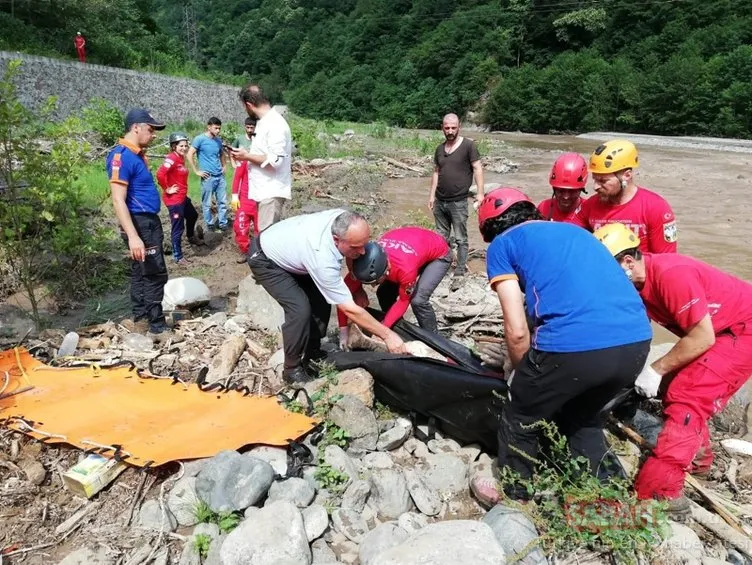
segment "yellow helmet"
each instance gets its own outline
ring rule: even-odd
[[[626,250],[637,248],[640,246],[640,240],[638,236],[624,224],[620,223],[610,223],[594,231],[593,234],[601,243],[603,243],[612,255],[616,256]]]
[[[611,140],[597,147],[590,157],[588,167],[588,172],[599,174],[603,174],[614,173],[626,169],[634,169],[639,166],[638,153],[634,144],[626,140],[618,139]]]

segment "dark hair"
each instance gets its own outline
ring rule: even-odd
[[[615,258],[620,264],[626,256],[631,256],[638,261],[642,259],[642,253],[638,247],[633,248],[625,250],[617,254]]]
[[[509,207],[504,213],[499,216],[486,220],[480,227],[481,234],[486,243],[490,243],[496,236],[501,234],[508,229],[524,222],[534,220],[542,220],[544,219],[536,207],[532,202],[517,202]]]
[[[257,107],[266,104],[270,104],[270,101],[259,85],[253,84],[248,84],[240,90],[239,97],[243,103],[250,103],[250,104]]]
[[[222,124],[221,120],[219,118],[215,117],[210,117],[208,121],[207,120],[207,125],[217,125],[221,126]]]
[[[257,123],[257,118],[255,117],[247,117],[244,122],[244,123],[246,126],[251,125],[255,126]]]

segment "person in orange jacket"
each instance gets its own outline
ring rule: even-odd
[[[248,161],[240,161],[238,166],[235,170],[233,180],[231,206],[235,214],[233,226],[236,242],[242,256],[236,262],[241,263],[246,261],[251,239],[251,228],[253,232],[253,237],[258,236],[258,203],[249,197],[248,172]]]

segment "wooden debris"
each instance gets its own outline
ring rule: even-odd
[[[60,524],[55,530],[55,535],[64,535],[79,524],[82,520],[90,514],[99,509],[101,502],[98,501],[85,505],[77,511],[70,517]]]
[[[744,530],[740,531],[736,528],[721,522],[710,512],[695,502],[690,501],[692,518],[723,540],[729,543],[750,558],[752,558],[752,541]]]
[[[267,348],[260,344],[250,339],[246,339],[246,346],[248,351],[255,359],[260,360],[268,357],[272,354]]]
[[[408,164],[386,156],[382,156],[382,159],[388,163],[396,167],[412,171],[418,173],[422,174],[425,170],[422,168],[413,166]]]
[[[214,356],[210,364],[206,379],[206,383],[214,383],[219,381],[223,381],[229,378],[235,367],[246,346],[246,341],[244,337],[239,335],[235,335],[226,339],[222,345],[218,354]]]

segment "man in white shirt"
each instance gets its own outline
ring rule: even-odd
[[[249,116],[258,118],[255,133],[249,150],[238,148],[232,150],[231,155],[234,160],[244,160],[249,162],[248,171],[249,197],[258,202],[258,227],[260,232],[281,219],[282,209],[285,200],[290,200],[292,183],[291,159],[292,151],[292,138],[290,129],[285,119],[271,106],[270,101],[258,85],[250,84],[242,89],[239,96]]]
[[[379,322],[355,302],[343,279],[341,271],[343,259],[354,259],[363,255],[370,236],[370,229],[365,219],[359,214],[341,209],[336,209],[288,218],[271,226],[254,239],[250,246],[248,263],[256,281],[281,305],[284,311],[282,330],[285,356],[283,377],[288,383],[305,382],[311,378],[306,369],[307,362],[323,357],[320,347],[321,339],[325,336],[333,303],[355,323],[383,340],[390,352],[405,353],[404,343],[396,333]]]

